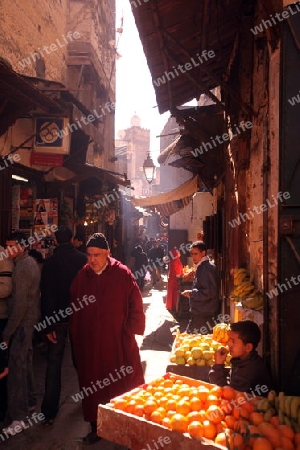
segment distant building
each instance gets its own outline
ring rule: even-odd
[[[115,155],[117,159],[116,163],[117,171],[121,173],[127,173],[128,179],[130,179],[134,188],[133,195],[136,196],[146,196],[151,195],[151,187],[145,178],[143,171],[143,164],[150,149],[150,130],[141,127],[141,120],[136,114],[131,117],[131,126],[124,130],[119,131],[118,134],[119,138],[115,142]]]

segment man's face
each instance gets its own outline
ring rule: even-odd
[[[253,349],[253,345],[249,343],[245,344],[244,343],[240,338],[238,333],[236,332],[230,331],[229,334],[229,338],[228,345],[231,356],[235,358],[243,358],[247,356],[252,350]]]
[[[88,260],[88,263],[93,271],[96,272],[100,272],[106,264],[108,256],[110,251],[105,249],[101,249],[97,247],[88,247],[86,251],[87,256]]]
[[[190,253],[191,256],[194,264],[197,265],[204,256],[205,256],[206,252],[205,250],[201,251],[198,248],[194,247],[196,248],[191,248]]]
[[[26,247],[22,246],[20,249],[20,243],[18,246],[18,242],[14,240],[10,240],[6,241],[6,249],[8,253],[8,258],[10,259],[14,259],[21,254],[26,250]]]

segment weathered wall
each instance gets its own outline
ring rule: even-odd
[[[46,0],[40,0],[32,2],[12,2],[8,0],[2,0],[0,3],[0,15],[1,19],[0,34],[0,55],[11,64],[13,69],[22,74],[30,76],[37,76],[36,65],[31,55],[35,52],[39,52],[40,60],[43,59],[45,64],[45,78],[62,82],[66,82],[66,68],[65,63],[67,52],[67,45],[63,37],[64,35],[67,40],[66,33],[71,30],[66,29],[67,0],[53,0],[50,2]],[[51,44],[55,44],[58,50],[52,51],[49,48]],[[46,45],[48,49],[43,50]],[[35,60],[39,61],[37,55]],[[60,45],[56,41],[58,38]]]
[[[203,230],[203,222],[207,217],[216,213],[216,195],[213,196],[209,193],[202,192],[200,193],[196,193],[194,197],[190,203],[185,208],[170,216],[170,230],[184,229],[188,231],[188,241],[196,241],[197,233]],[[192,265],[191,259],[189,257],[188,262]]]

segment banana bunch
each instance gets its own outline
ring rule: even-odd
[[[269,422],[269,421],[271,417],[276,415],[276,410],[273,403],[270,399],[271,396],[276,395],[275,391],[270,391],[268,395],[268,398],[263,398],[258,401],[256,405],[256,411],[262,413],[264,417],[264,421]]]
[[[264,421],[269,421],[272,416],[278,416],[279,422],[280,424],[284,424],[288,426],[293,429],[295,433],[300,433],[300,397],[294,396],[286,396],[282,391],[277,395],[275,391],[269,391],[267,398],[262,398],[258,400],[255,406],[256,411],[261,413],[264,417]]]
[[[259,292],[258,292],[252,297],[248,297],[244,300],[241,301],[243,307],[248,309],[252,309],[257,311],[263,309],[263,306],[264,302],[262,294]]]
[[[253,283],[254,279],[254,275],[248,275],[247,271],[243,268],[233,270],[234,285],[235,287],[231,294],[234,298],[236,302],[242,302],[242,306],[249,309],[260,310],[263,308],[263,296],[258,291]]]
[[[229,338],[228,332],[230,331],[230,325],[225,323],[221,323],[216,325],[213,327],[213,339],[217,341],[225,344],[228,342]]]
[[[281,391],[275,399],[275,409],[277,410],[280,424],[284,424],[290,426],[296,433],[300,432],[300,397],[296,396],[287,396]]]

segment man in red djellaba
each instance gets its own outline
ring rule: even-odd
[[[168,280],[167,289],[166,308],[170,311],[174,311],[176,310],[178,295],[179,283],[179,279],[183,274],[183,266],[180,260],[180,253],[177,248],[173,248],[170,252],[171,258],[169,264]]]
[[[109,402],[112,398],[132,389],[145,382],[138,347],[134,335],[143,335],[145,327],[145,315],[143,309],[141,293],[132,274],[128,268],[120,262],[109,256],[110,251],[108,243],[104,235],[100,233],[94,233],[87,242],[86,249],[88,263],[78,273],[71,286],[71,306],[74,311],[70,320],[70,331],[75,363],[78,375],[83,410],[84,420],[91,423],[91,432],[83,439],[83,443],[92,444],[101,439],[97,434],[97,405]],[[75,401],[79,400],[76,396],[72,396]]]

